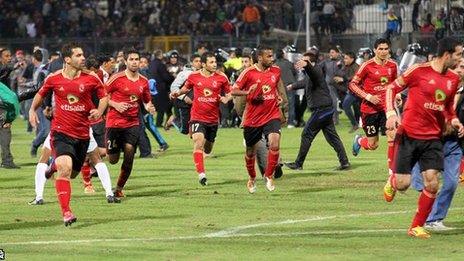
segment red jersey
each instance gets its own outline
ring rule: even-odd
[[[384,111],[385,107],[385,95],[387,86],[397,78],[397,64],[392,59],[387,60],[384,65],[378,64],[374,58],[363,63],[354,76],[349,85],[349,89],[355,94],[363,99],[361,106],[361,112],[371,114]],[[382,101],[376,105],[375,105],[365,99],[368,94],[373,95],[378,95]],[[359,86],[362,85],[362,88]]]
[[[218,124],[219,120],[219,112],[220,96],[230,93],[230,87],[228,79],[226,75],[220,72],[216,72],[210,75],[209,77],[202,74],[201,71],[191,72],[184,85],[188,90],[193,89],[193,96],[194,98],[191,110],[191,114],[190,121],[197,121],[214,124]]]
[[[51,125],[51,130],[62,133],[71,137],[79,139],[89,139],[89,130],[90,122],[88,118],[90,110],[94,109],[95,107],[92,101],[92,96],[95,92],[99,100],[107,95],[106,94],[103,84],[94,72],[81,71],[79,76],[72,79],[67,79],[62,73],[62,69],[51,74],[45,79],[44,83],[39,92],[40,96],[45,97],[49,92],[53,92],[53,97],[55,102],[53,119]]]
[[[442,135],[445,119],[450,120],[457,117],[453,108],[454,98],[460,82],[460,78],[455,72],[448,70],[445,74],[441,74],[433,70],[430,63],[426,63],[413,66],[397,79],[395,86],[401,86],[396,88],[401,89],[408,88],[408,96],[402,116],[401,124],[406,134],[414,139],[425,140],[440,139]]]
[[[123,113],[118,112],[115,108],[109,107],[106,118],[106,128],[126,128],[139,125],[139,114],[141,102],[146,103],[151,102],[151,97],[148,85],[148,80],[140,74],[137,80],[133,81],[127,77],[125,71],[122,71],[111,76],[107,83],[107,90],[111,101],[129,103],[129,108]]]
[[[247,96],[246,101],[247,99],[244,115],[244,121],[243,126],[248,127],[259,127],[264,125],[270,121],[276,119],[280,119],[281,112],[278,103],[278,85],[280,80],[281,70],[276,66],[272,66],[264,71],[259,70],[255,65],[244,70],[240,75],[235,83],[234,88],[238,88],[241,90],[248,91],[252,85],[257,85],[255,90],[251,91]]]

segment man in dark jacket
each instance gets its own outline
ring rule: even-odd
[[[337,154],[340,164],[337,170],[347,170],[350,166],[343,144],[338,135],[332,118],[333,114],[337,112],[333,105],[329,90],[326,83],[321,66],[316,64],[318,53],[318,49],[310,49],[297,64],[297,67],[304,69],[307,76],[306,90],[308,106],[312,112],[310,119],[306,123],[301,136],[301,142],[299,152],[295,162],[284,164],[291,169],[301,170],[306,157],[312,142],[321,129],[327,141],[333,147]]]
[[[281,49],[276,52],[276,57],[277,59],[275,63],[281,70],[281,78],[283,83],[285,87],[296,82],[296,77],[297,73],[293,64],[288,60],[284,57],[284,53]],[[287,89],[288,107],[288,126],[293,126],[294,128],[295,122],[295,97],[293,89]]]
[[[172,113],[171,110],[172,106],[171,102],[169,98],[169,87],[174,80],[174,78],[167,70],[166,66],[162,60],[163,58],[163,51],[159,50],[154,51],[155,59],[150,63],[149,67],[149,71],[157,83],[157,87],[158,95],[153,98],[153,102],[155,106],[157,111],[156,126],[159,127],[163,126],[164,114],[166,114],[166,118],[167,120]]]

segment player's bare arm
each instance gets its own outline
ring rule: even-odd
[[[111,100],[111,96],[109,96],[108,99],[108,106],[112,107],[118,111],[119,113],[123,113],[130,107],[128,103],[124,102],[116,102],[113,100]]]
[[[232,96],[231,93],[228,93],[224,96],[220,96],[220,100],[223,104],[227,104],[228,102],[232,100]]]
[[[187,94],[190,90],[184,85],[183,87],[178,90],[170,93],[170,95],[171,99],[175,99],[180,96],[184,94]]]
[[[36,128],[39,122],[39,120],[36,111],[39,108],[43,101],[43,97],[39,94],[36,94],[33,100],[31,107],[29,111],[29,121],[32,127],[35,128]]]
[[[99,100],[99,105],[97,109],[94,109],[90,110],[89,120],[90,119],[95,120],[100,118],[103,114],[105,110],[108,105],[108,97],[105,96]]]
[[[144,106],[147,111],[151,114],[154,115],[156,112],[156,110],[153,104],[151,103],[153,102],[147,102],[149,103],[144,103]]]
[[[231,95],[234,96],[246,96],[252,92],[257,88],[257,84],[254,84],[250,86],[249,90],[246,91],[242,90],[239,89],[238,86],[234,86],[231,90]]]
[[[399,123],[399,119],[396,113],[395,109],[395,105],[396,95],[394,95],[394,90],[398,90],[397,89],[401,90],[405,88],[404,79],[400,76],[392,83],[387,86],[386,93],[386,106],[385,108],[387,120],[386,124],[386,128],[389,130],[395,130]]]

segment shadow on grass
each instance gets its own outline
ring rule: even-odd
[[[130,221],[148,220],[175,219],[179,219],[186,218],[186,215],[167,215],[159,216],[153,215],[151,216],[136,216],[124,217],[120,216],[113,218],[106,217],[102,218],[91,218],[93,219],[86,218],[78,219],[77,223],[73,224],[71,228],[77,229],[81,229],[101,224],[108,224],[113,222]],[[59,226],[64,226],[62,221],[57,219],[55,220],[50,220],[31,222],[22,222],[20,221],[13,223],[4,224],[0,225],[0,231],[17,230],[22,230],[32,228],[34,229],[41,228]]]
[[[131,198],[150,197],[159,197],[175,193],[178,193],[182,191],[181,189],[173,189],[171,190],[165,190],[151,191],[133,192],[129,192],[126,194],[127,196],[128,197],[124,198],[124,201],[127,201],[131,199]]]
[[[236,179],[232,180],[230,179],[225,181],[219,182],[209,182],[210,185],[215,185],[213,186],[220,185],[237,184],[246,183],[246,179],[242,180],[234,180]]]
[[[1,182],[3,182],[16,181],[25,179],[24,177],[18,176],[10,176],[12,177],[6,176],[2,176],[0,179]]]
[[[38,164],[34,162],[26,162],[28,163],[23,163],[17,164],[18,166],[23,167],[35,166]]]
[[[80,220],[75,224],[73,224],[73,228],[78,229],[82,229],[93,226],[101,224],[108,224],[114,222],[134,221],[153,220],[162,220],[167,219],[169,220],[174,219],[178,219],[187,218],[187,216],[185,215],[166,215],[162,216],[153,215],[149,216],[135,216],[123,218],[112,218],[86,219],[84,218]]]
[[[341,188],[337,187],[310,187],[312,188],[308,188],[300,189],[290,190],[290,192],[299,193],[309,193],[320,192],[329,191],[338,190]]]

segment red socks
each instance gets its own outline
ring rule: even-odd
[[[274,172],[274,171],[279,159],[279,150],[273,150],[269,149],[268,153],[267,166],[265,172],[265,176],[269,178],[270,176],[271,178]]]
[[[60,204],[63,216],[66,212],[70,211],[70,207],[71,191],[71,187],[70,182],[68,179],[64,179],[58,178],[55,182],[55,186],[58,200]]]
[[[90,167],[87,162],[84,164],[81,169],[82,177],[84,185],[85,186],[91,185],[91,178]]]
[[[461,161],[460,166],[460,170],[459,174],[463,173],[464,171],[464,157]]]
[[[393,171],[394,163],[394,156],[395,150],[394,143],[395,145],[394,141],[388,141],[388,147],[387,151],[388,161],[388,167],[390,171]]]
[[[249,175],[251,179],[255,179],[256,177],[255,164],[255,160],[256,156],[249,157],[245,155],[245,157],[246,167]]]
[[[203,152],[202,150],[198,150],[193,152],[193,158],[195,165],[196,170],[198,174],[204,173],[205,172],[204,163],[204,159]]]
[[[363,149],[367,150],[371,150],[371,147],[369,145],[368,139],[367,137],[363,137],[359,139],[358,142],[361,146]]]
[[[419,197],[418,204],[418,208],[415,216],[411,225],[411,229],[418,226],[422,227],[425,223],[429,214],[430,214],[433,205],[436,197],[436,192],[435,194],[428,192],[425,188],[421,193]]]
[[[389,181],[391,185],[393,188],[393,189],[397,190],[396,181],[396,175],[397,174],[393,173],[389,176]]]

